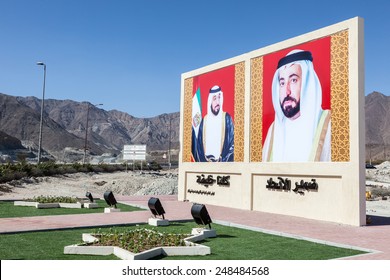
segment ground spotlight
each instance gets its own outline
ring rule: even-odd
[[[117,202],[112,192],[113,191],[108,191],[104,193],[104,198],[107,204],[111,207],[117,208],[116,206]]]
[[[154,217],[158,216],[162,216],[163,220],[164,218],[165,211],[164,209],[159,199],[160,198],[151,197],[148,202],[148,206],[150,210],[154,216]]]
[[[207,210],[205,205],[196,203],[192,205],[191,212],[192,216],[197,224],[202,225],[208,225],[211,230],[211,225],[212,221]]]
[[[90,192],[86,192],[86,196],[89,200],[92,204],[94,201],[92,194]]]

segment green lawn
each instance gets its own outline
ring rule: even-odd
[[[157,259],[202,260],[318,260],[322,260],[338,258],[364,253],[366,252],[329,246],[301,240],[271,235],[253,231],[214,224],[212,226],[217,232],[217,237],[204,240],[200,243],[210,247],[212,254],[207,256],[198,256],[160,257]],[[77,260],[94,259],[92,260],[111,259],[118,259],[114,256],[99,256],[65,255],[63,253],[64,246],[81,243],[81,233],[92,233],[98,230],[97,228],[79,229],[9,234],[0,234],[0,259],[4,260],[9,259],[42,260],[66,260],[70,259]],[[190,233],[193,227],[200,227],[194,223],[172,223],[167,227],[152,227],[159,231],[181,233]],[[136,226],[129,226],[127,227],[116,227],[117,231],[133,229]],[[101,228],[102,232],[110,228]],[[142,227],[151,228],[147,225],[142,225]]]
[[[0,218],[6,218],[23,217],[36,216],[55,215],[76,214],[99,213],[104,213],[104,208],[109,207],[104,200],[94,200],[100,206],[97,208],[90,208],[92,209],[84,208],[58,208],[42,209],[38,209],[32,206],[14,206],[14,203],[9,201],[0,201]],[[136,211],[145,210],[140,208],[118,203],[117,208],[121,209],[121,212],[128,211]]]

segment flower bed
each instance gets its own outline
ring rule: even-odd
[[[145,260],[162,254],[165,255],[206,255],[211,253],[210,248],[206,246],[197,244],[192,242],[195,237],[197,241],[205,238],[199,237],[202,233],[196,236],[192,235],[174,234],[160,233],[152,230],[144,229],[138,229],[124,233],[111,232],[107,233],[83,234],[83,244],[67,246],[64,249],[64,254],[77,254],[106,255],[115,254],[118,258],[129,260]]]
[[[188,237],[188,235],[180,234],[161,233],[153,230],[143,229],[142,228],[122,233],[118,233],[112,230],[107,233],[101,233],[99,232],[91,235],[95,238],[93,243],[88,244],[94,246],[117,246],[134,253],[137,253],[145,251],[155,247],[170,246],[185,246],[184,238]]]
[[[33,206],[40,209],[51,208],[82,208],[84,203],[80,201],[76,198],[68,197],[60,196],[62,197],[44,196],[39,196],[31,199],[28,199],[24,201],[15,201],[14,204],[16,206]]]
[[[37,197],[33,197],[32,199],[28,199],[25,201],[31,201],[41,203],[76,203],[80,201],[76,198],[67,196],[39,196]]]

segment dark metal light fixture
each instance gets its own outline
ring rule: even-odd
[[[154,217],[158,216],[162,216],[163,220],[164,218],[165,211],[164,209],[159,199],[160,198],[151,197],[148,202],[148,206],[150,210],[154,216]]]
[[[111,207],[117,208],[116,206],[117,202],[112,192],[113,191],[108,191],[104,193],[104,198],[107,204]]]
[[[92,194],[89,192],[88,193],[87,191],[86,196],[92,204],[94,201]]]
[[[211,225],[212,221],[207,210],[205,205],[194,203],[191,209],[191,214],[197,224],[202,225],[208,225],[211,230]]]

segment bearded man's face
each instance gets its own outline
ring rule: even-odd
[[[292,65],[287,65],[279,69],[279,99],[281,108],[285,116],[288,118],[294,119],[300,116],[300,97],[302,81],[302,70],[300,64],[290,64]]]

